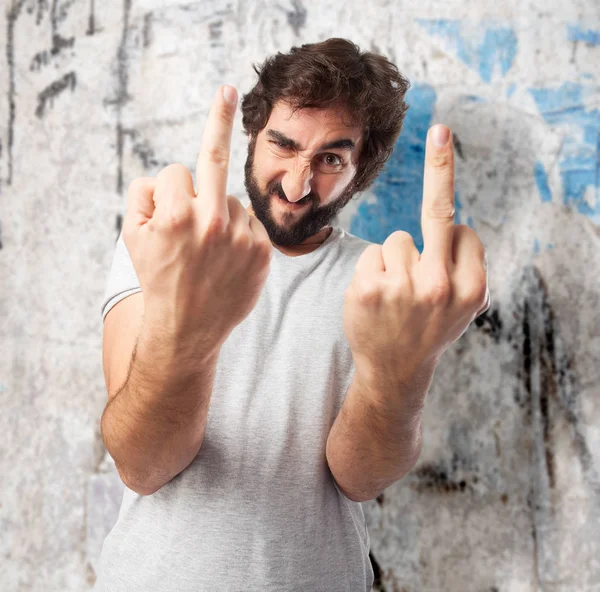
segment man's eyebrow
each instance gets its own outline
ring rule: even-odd
[[[270,129],[266,133],[271,138],[298,151],[302,150],[298,143],[284,135],[282,132]],[[340,139],[326,144],[320,147],[319,151],[335,149],[342,149],[353,150],[355,147],[355,142],[351,139]]]

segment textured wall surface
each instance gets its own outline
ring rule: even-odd
[[[218,84],[229,83],[246,93],[256,80],[251,65],[294,45],[339,36],[389,56],[412,82],[406,123],[391,160],[374,186],[342,212],[338,221],[352,233],[381,244],[393,230],[408,229],[421,249],[420,212],[425,134],[430,125],[442,121],[453,130],[456,147],[456,221],[475,228],[488,250],[492,306],[442,358],[427,400],[422,456],[412,472],[364,506],[368,518],[377,591],[525,592],[600,591],[600,9],[597,0],[513,2],[452,0],[319,2],[311,0],[213,2],[54,0],[4,0],[0,23],[0,434],[0,591],[80,591],[90,589],[102,541],[115,522],[123,487],[100,437],[99,420],[107,400],[101,365],[101,302],[104,284],[125,210],[125,190],[136,176],[153,175],[170,162],[184,162],[193,172],[205,119]],[[247,146],[238,114],[234,135],[229,190],[247,205],[242,179]]]

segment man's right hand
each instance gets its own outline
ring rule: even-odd
[[[182,164],[171,164],[160,171],[156,177],[141,177],[134,180],[128,188],[127,211],[123,226],[123,238],[129,252],[144,295],[144,320],[177,338],[199,344],[207,356],[218,350],[231,332],[254,308],[268,276],[273,247],[267,232],[259,220],[249,215],[237,198],[226,194],[232,128],[236,110],[237,92],[231,87],[222,86],[218,90],[209,115],[197,161],[196,174],[197,194],[189,170]],[[234,100],[231,104],[224,99],[224,92],[231,92]]]

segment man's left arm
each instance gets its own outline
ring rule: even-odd
[[[373,373],[370,377],[357,372],[347,392],[344,402],[328,436],[326,447],[326,457],[331,472],[341,491],[351,500],[361,502],[373,499],[388,487],[405,476],[417,463],[422,447],[422,418],[425,397],[433,375],[433,371],[425,370],[410,383],[395,381],[386,383],[381,381],[382,373]]]
[[[424,245],[423,252],[419,253],[410,234],[403,231],[393,232],[382,245],[369,245],[358,260],[352,281],[346,291],[343,312],[343,326],[355,362],[355,376],[327,439],[326,456],[331,471],[339,487],[351,500],[364,501],[374,498],[384,489],[404,476],[417,462],[422,444],[422,409],[437,363],[446,349],[463,335],[472,321],[490,307],[490,298],[487,277],[487,257],[481,240],[469,226],[454,224],[454,163],[451,133],[447,126],[437,125],[430,128],[426,142],[421,225]]]

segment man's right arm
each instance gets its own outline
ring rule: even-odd
[[[171,335],[159,324],[142,319],[137,342],[134,349],[126,383],[112,396],[103,413],[101,421],[101,432],[106,447],[113,459],[123,482],[131,489],[142,495],[150,495],[158,490],[191,463],[200,449],[204,436],[210,399],[219,351],[212,351],[206,355],[200,355],[201,347],[176,335]]]

